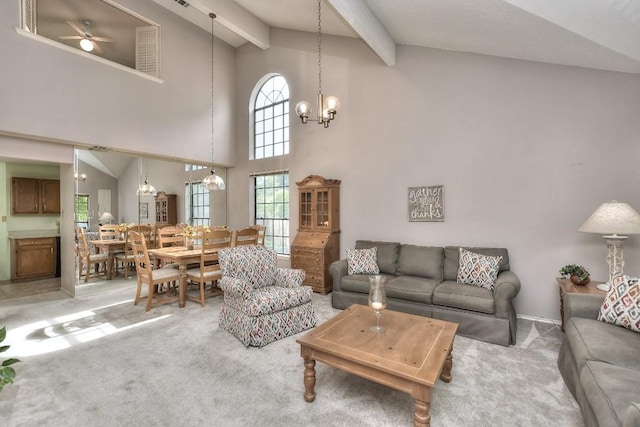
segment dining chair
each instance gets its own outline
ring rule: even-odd
[[[266,228],[266,226],[262,224],[258,224],[248,227],[258,230],[258,235],[257,244],[260,245],[264,246],[265,242]]]
[[[258,239],[258,230],[254,228],[248,227],[234,232],[233,246],[253,245],[257,245]]]
[[[185,246],[185,239],[184,230],[181,228],[173,226],[168,226],[159,229],[157,237],[159,238],[157,243],[160,248],[171,246]]]
[[[129,231],[128,236],[131,244],[137,275],[137,288],[134,303],[136,305],[144,298],[141,293],[143,283],[147,285],[147,296],[146,311],[149,311],[153,307],[178,301],[177,294],[180,283],[180,275],[178,269],[153,269],[143,234],[135,231]],[[159,291],[161,288],[166,290]],[[166,288],[162,287],[166,284]]]
[[[103,276],[101,275],[107,276],[107,266],[108,254],[104,253],[91,253],[85,232],[85,230],[80,227],[76,229],[77,248],[78,256],[79,279],[82,279],[83,270],[85,270],[85,277],[84,281],[88,282],[89,278]],[[94,272],[91,274],[91,268],[94,267]],[[99,267],[102,266],[102,271]]]
[[[99,226],[99,239],[101,240],[116,239],[120,239],[121,234],[118,230],[117,226],[114,224],[107,224]]]
[[[231,243],[231,230],[212,230],[210,231],[203,231],[201,238],[201,257],[199,266],[194,268],[190,268],[186,270],[187,281],[199,285],[199,292],[197,296],[192,296],[187,293],[187,299],[192,301],[199,302],[204,307],[205,303],[204,298],[222,294],[222,290],[216,287],[218,279],[221,277],[220,267],[218,263],[218,250],[224,248],[230,247]],[[212,283],[208,294],[205,294],[205,284],[208,282]]]
[[[122,267],[125,278],[129,278],[129,271],[130,267],[135,271],[134,258],[129,237],[129,231],[135,231],[141,233],[145,239],[145,243],[150,242],[152,238],[153,227],[149,224],[132,224],[127,227],[125,231],[125,251],[115,255],[116,263],[116,270],[117,272],[119,263]],[[153,246],[147,243],[147,249],[153,248]]]

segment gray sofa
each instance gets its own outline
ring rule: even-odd
[[[476,286],[456,283],[459,260],[459,246],[437,247],[408,245],[395,242],[383,242],[358,240],[355,249],[377,248],[377,261],[381,274],[387,276],[386,290],[389,309],[455,322],[459,324],[458,333],[463,336],[507,346],[516,342],[516,315],[512,302],[520,290],[520,280],[510,269],[508,251],[503,248],[465,248],[479,254],[503,257],[494,291]],[[334,308],[344,309],[355,303],[367,305],[370,285],[366,274],[348,275],[347,259],[332,262],[329,270],[333,279],[332,304]]]
[[[567,386],[580,406],[586,426],[608,426],[640,427],[640,334],[622,327],[598,321],[597,317],[604,297],[594,295],[574,294],[566,294],[564,300],[565,336],[559,353],[558,367]]]

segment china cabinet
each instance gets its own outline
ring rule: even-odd
[[[156,224],[157,226],[176,225],[177,221],[177,198],[176,194],[167,194],[161,191],[156,194],[155,201],[155,208]]]
[[[332,290],[332,280],[328,270],[331,263],[339,259],[340,254],[339,199],[339,188],[341,180],[327,179],[317,175],[311,175],[297,183],[299,196],[299,225],[298,232],[292,243],[291,250],[291,268],[304,269],[306,273],[304,284],[312,287],[314,291],[326,294]]]

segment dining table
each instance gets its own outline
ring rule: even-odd
[[[169,247],[149,249],[149,255],[154,261],[155,268],[159,268],[161,265],[165,265],[169,263],[173,263],[177,265],[179,269],[179,307],[184,307],[186,302],[186,293],[187,277],[186,272],[189,264],[199,263],[202,255],[202,248],[199,246],[194,246],[191,250],[185,246],[173,246]],[[210,249],[205,253],[214,253],[219,249]]]
[[[126,241],[121,239],[100,239],[91,241],[92,244],[102,253],[106,252],[108,254],[107,265],[107,280],[111,280],[114,276],[115,266],[115,255],[120,252],[124,252],[125,248]]]

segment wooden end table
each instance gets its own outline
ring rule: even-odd
[[[386,329],[385,333],[377,334],[370,331],[369,327],[376,323],[374,312],[369,306],[353,305],[295,341],[301,345],[301,355],[304,360],[304,399],[308,402],[313,402],[315,398],[314,386],[316,381],[315,362],[319,361],[342,370],[387,386],[411,395],[415,400],[414,426],[425,427],[430,426],[430,405],[432,392],[439,377],[444,382],[451,382],[452,356],[453,343],[458,324],[389,310],[383,311],[380,322]]]
[[[561,329],[564,333],[565,322],[564,317],[564,308],[563,299],[566,294],[575,293],[593,295],[605,296],[606,292],[599,290],[596,286],[605,282],[592,280],[586,285],[576,285],[568,278],[557,277],[556,280],[559,286],[561,322]]]

